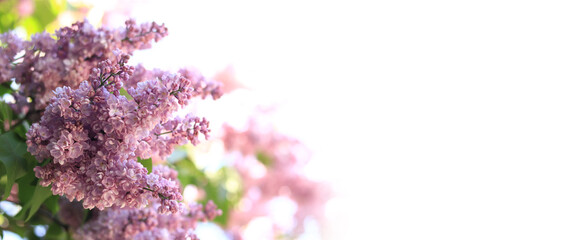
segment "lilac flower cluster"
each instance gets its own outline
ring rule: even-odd
[[[113,240],[122,239],[141,239],[145,240],[154,239],[198,239],[194,233],[194,231],[198,222],[208,221],[221,214],[220,210],[216,209],[214,203],[208,202],[204,209],[201,204],[190,203],[182,212],[163,215],[157,213],[154,209],[157,204],[153,204],[149,207],[141,209],[127,209],[111,208],[100,212],[97,218],[86,223],[75,232],[75,239],[109,239]]]
[[[195,90],[189,93],[194,97],[200,96],[203,99],[210,95],[215,100],[221,97],[223,93],[223,86],[219,82],[206,80],[204,76],[195,71],[190,70],[186,69],[182,69],[177,72],[183,77],[190,80],[190,86]],[[157,78],[161,78],[164,76],[170,75],[170,73],[159,69],[148,70],[141,65],[137,65],[135,69],[133,74],[129,80],[125,82],[125,87],[130,87],[137,88],[138,83],[146,79]]]
[[[201,132],[205,137],[206,140],[209,135],[209,123],[204,117],[202,119],[191,114],[189,114],[184,118],[179,118],[179,117],[156,126],[152,131],[152,136],[146,139],[148,144],[151,148],[152,152],[162,159],[166,158],[167,156],[171,154],[175,146],[182,145],[188,142],[190,142],[195,145],[199,143],[198,136]]]
[[[213,202],[209,201],[204,208],[201,204],[191,203],[186,206],[182,212],[163,215],[157,213],[154,209],[159,205],[159,201],[154,201],[150,206],[142,209],[130,209],[110,208],[103,211],[99,212],[97,217],[87,222],[75,232],[75,238],[88,240],[93,239],[141,239],[145,240],[154,239],[198,239],[194,233],[198,221],[209,221],[221,214],[221,210],[217,209]],[[176,171],[165,166],[159,165],[154,168],[155,173],[172,180],[176,181]]]
[[[59,87],[66,86],[75,88],[90,75],[91,70],[100,62],[114,56],[113,51],[119,49],[129,54],[136,50],[150,47],[152,41],[157,41],[167,35],[167,28],[154,22],[138,25],[132,20],[128,20],[125,27],[113,30],[102,28],[96,29],[87,22],[79,22],[56,31],[54,39],[46,32],[33,35],[30,41],[25,41],[20,39],[12,33],[0,34],[0,84],[13,81],[22,85],[15,97],[17,104],[15,108],[18,112],[26,113],[32,109],[40,110],[44,109],[53,95],[52,91]]]
[[[137,86],[126,86],[131,100],[119,93],[125,82],[129,82],[134,72],[134,67],[126,65],[129,55],[117,51],[112,58],[100,62],[91,71],[87,81],[81,82],[76,90],[67,86],[56,89],[40,121],[32,125],[27,135],[28,151],[37,158],[39,162],[50,161],[46,164],[35,168],[36,176],[41,179],[39,184],[46,186],[52,185],[52,193],[65,196],[70,200],[82,200],[84,207],[91,209],[95,207],[102,210],[110,207],[133,208],[143,208],[157,198],[159,213],[177,212],[182,208],[179,184],[172,177],[164,175],[157,171],[150,173],[137,160],[161,152],[163,156],[170,154],[170,149],[166,148],[160,149],[156,144],[162,143],[164,147],[183,143],[187,140],[197,144],[199,133],[208,134],[208,122],[192,116],[182,119],[170,119],[172,114],[191,100],[200,91],[193,86],[194,81],[186,78],[180,74],[164,74],[157,78],[134,80]],[[167,134],[161,135],[160,131],[169,130]],[[136,35],[129,39],[140,37]]]

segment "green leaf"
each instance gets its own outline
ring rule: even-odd
[[[26,167],[27,171],[33,171],[33,169],[37,166],[38,162],[35,157],[28,152],[26,152],[23,156],[26,162]],[[34,175],[34,173],[31,174]]]
[[[34,156],[27,152],[24,156],[26,163],[26,168],[27,172],[26,175],[17,180],[18,186],[18,198],[21,202],[26,203],[32,199],[38,180],[35,175],[33,168],[37,165],[37,161]]]
[[[4,191],[3,200],[5,200],[9,195],[12,187],[15,181],[26,174],[26,168],[25,170],[26,160],[22,157],[27,152],[25,143],[17,138],[14,132],[7,132],[7,133],[0,135],[0,161],[3,165],[6,171],[7,179],[6,185]]]
[[[23,139],[27,138],[26,137],[26,134],[28,131],[29,126],[28,125],[27,121],[23,121],[22,124],[20,124],[12,129],[17,135]]]
[[[0,96],[4,96],[5,94],[9,94],[15,91],[10,87],[11,80],[10,82],[6,82],[2,84],[0,84]]]
[[[140,159],[142,158],[138,157],[138,162],[142,164],[147,170],[149,175],[151,172],[152,174],[152,158],[144,159]]]
[[[4,164],[0,164],[0,189],[3,190],[5,189],[7,180],[6,171],[6,170],[3,165]],[[4,193],[2,192],[0,192],[0,193]]]
[[[8,104],[3,101],[0,101],[0,119],[3,124],[6,122],[8,122],[8,126],[10,126],[12,121],[12,115],[13,117],[12,110]],[[2,128],[4,127],[3,125]]]
[[[56,195],[51,195],[44,203],[45,207],[49,210],[50,210],[53,215],[55,215],[59,212],[60,208],[60,206],[59,202],[60,196]]]
[[[133,97],[129,94],[128,93],[126,90],[127,89],[122,88],[120,89],[120,93],[123,97],[124,96],[129,100],[133,100]]]
[[[49,225],[49,226],[45,236],[44,235],[44,239],[66,239],[66,232],[63,228],[63,227],[55,223],[53,223]]]
[[[274,161],[273,158],[263,152],[258,152],[256,155],[257,160],[262,163],[266,168],[270,167]]]
[[[28,216],[25,221],[27,221],[37,212],[40,207],[48,197],[52,196],[52,193],[50,187],[42,187],[41,185],[37,185],[33,194],[33,196],[31,200],[24,205],[22,210],[20,211],[25,211],[25,209],[30,209],[28,215]]]
[[[36,187],[36,185],[31,184],[30,177],[34,177],[33,174],[28,174],[28,175],[18,180],[18,198],[21,202],[25,203],[29,202],[32,198]]]
[[[178,178],[182,185],[183,186],[187,186],[185,185],[192,184],[198,186],[205,184],[208,179],[204,172],[197,168],[194,162],[189,159],[185,158],[174,163],[174,167],[178,172]]]

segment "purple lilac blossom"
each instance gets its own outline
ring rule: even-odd
[[[78,22],[69,27],[63,27],[55,32],[54,37],[45,32],[33,35],[29,41],[24,41],[20,39],[13,33],[0,34],[0,83],[13,81],[22,85],[14,98],[18,101],[14,109],[20,113],[25,113],[31,109],[39,111],[44,109],[53,95],[52,91],[59,87],[67,86],[73,88],[77,88],[81,82],[87,79],[92,69],[100,62],[114,56],[113,50],[119,49],[130,54],[136,50],[149,48],[152,41],[158,41],[168,34],[166,26],[155,23],[144,23],[138,26],[134,20],[127,20],[124,28],[113,29],[95,28],[87,22]],[[33,102],[28,102],[28,96]]]
[[[190,85],[193,87],[194,91],[190,93],[193,97],[199,96],[204,99],[209,95],[215,100],[221,97],[223,93],[222,88],[223,88],[222,84],[216,81],[210,81],[196,71],[187,69],[181,69],[177,72],[183,77],[190,80]],[[169,72],[158,69],[148,70],[139,64],[135,68],[134,73],[125,83],[125,87],[130,87],[137,88],[138,83],[146,79],[155,78],[161,78],[166,75],[170,75]]]
[[[163,215],[157,213],[154,209],[159,203],[150,204],[152,206],[141,209],[130,209],[110,208],[100,212],[96,218],[87,222],[75,232],[75,239],[82,239],[86,240],[97,239],[101,240],[132,239],[198,239],[194,232],[198,222],[208,221],[221,214],[221,210],[218,210],[212,202],[208,202],[204,208],[201,204],[192,203],[187,205],[182,212]]]
[[[157,198],[159,213],[175,213],[182,209],[182,198],[178,182],[157,172],[147,173],[147,169],[136,160],[140,158],[148,158],[151,154],[161,151],[150,144],[158,142],[166,142],[165,146],[172,146],[190,141],[195,144],[199,142],[197,138],[199,133],[208,134],[208,122],[192,116],[182,119],[170,119],[174,113],[189,102],[198,90],[192,85],[192,81],[179,74],[165,74],[157,78],[140,81],[133,87],[128,87],[127,91],[133,100],[126,99],[119,91],[134,72],[134,67],[126,65],[129,55],[116,51],[113,57],[100,62],[91,71],[87,81],[81,82],[76,90],[68,86],[56,88],[40,121],[32,125],[27,135],[28,150],[40,162],[49,161],[46,165],[35,167],[35,172],[42,186],[51,186],[52,193],[65,196],[70,200],[82,200],[83,207],[90,209],[95,207],[101,210],[111,207],[132,208],[144,208]],[[171,128],[171,133],[159,138],[154,129],[166,129]],[[162,149],[164,155],[170,154],[170,149]]]
[[[200,132],[208,139],[210,130],[209,127],[209,122],[204,118],[200,118],[189,114],[183,118],[178,117],[172,120],[167,121],[166,123],[157,125],[152,131],[151,137],[146,139],[149,146],[151,146],[151,152],[157,155],[162,159],[166,158],[167,156],[171,154],[175,146],[182,145],[188,142],[190,142],[195,145],[199,143],[198,136]]]
[[[158,213],[154,209],[160,205],[158,199],[153,201],[150,206],[140,209],[124,209],[113,207],[100,212],[96,218],[90,220],[75,231],[75,238],[88,240],[93,239],[105,240],[112,239],[181,239],[198,239],[194,233],[197,223],[212,220],[217,216],[223,214],[213,202],[209,201],[205,206],[195,203],[190,203],[185,206],[183,211],[164,215]],[[177,171],[162,165],[154,166],[154,173],[165,178],[176,181]]]

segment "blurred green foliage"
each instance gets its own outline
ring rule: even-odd
[[[25,30],[27,36],[44,31],[52,32],[59,26],[55,22],[59,14],[67,9],[67,2],[64,0],[31,0],[27,1],[17,0],[2,0],[0,3],[0,33],[6,32],[20,27]],[[33,10],[30,12],[26,13],[27,9]]]
[[[263,151],[259,151],[256,155],[257,160],[262,163],[265,167],[270,168],[274,161],[273,157],[272,157],[268,155],[264,152]]]
[[[238,173],[233,167],[227,166],[223,166],[215,171],[208,171],[205,169],[201,169],[196,165],[192,154],[189,154],[195,150],[190,144],[181,148],[176,149],[174,155],[182,155],[177,152],[188,150],[186,156],[174,161],[173,166],[178,172],[178,178],[183,187],[190,184],[205,192],[204,197],[198,202],[205,204],[211,199],[222,211],[222,215],[215,218],[214,222],[219,224],[224,227],[227,226],[228,220],[232,212],[237,206],[243,194],[242,181]]]

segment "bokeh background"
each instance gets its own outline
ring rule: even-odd
[[[57,16],[57,24],[67,25],[85,17],[95,25],[120,26],[128,15],[139,22],[154,21],[165,23],[171,35],[149,50],[137,53],[132,61],[143,62],[144,66],[171,69],[193,66],[207,76],[226,75],[243,88],[235,93],[241,97],[200,106],[210,119],[234,122],[251,114],[251,106],[258,104],[275,108],[272,118],[277,129],[300,139],[314,152],[306,171],[312,178],[331,182],[336,194],[325,206],[328,222],[322,231],[324,239],[576,239],[578,222],[578,154],[577,73],[578,39],[576,5],[571,1],[294,1],[71,1],[67,3],[74,8]],[[55,29],[55,23],[44,27]],[[321,235],[309,235],[314,240]]]

